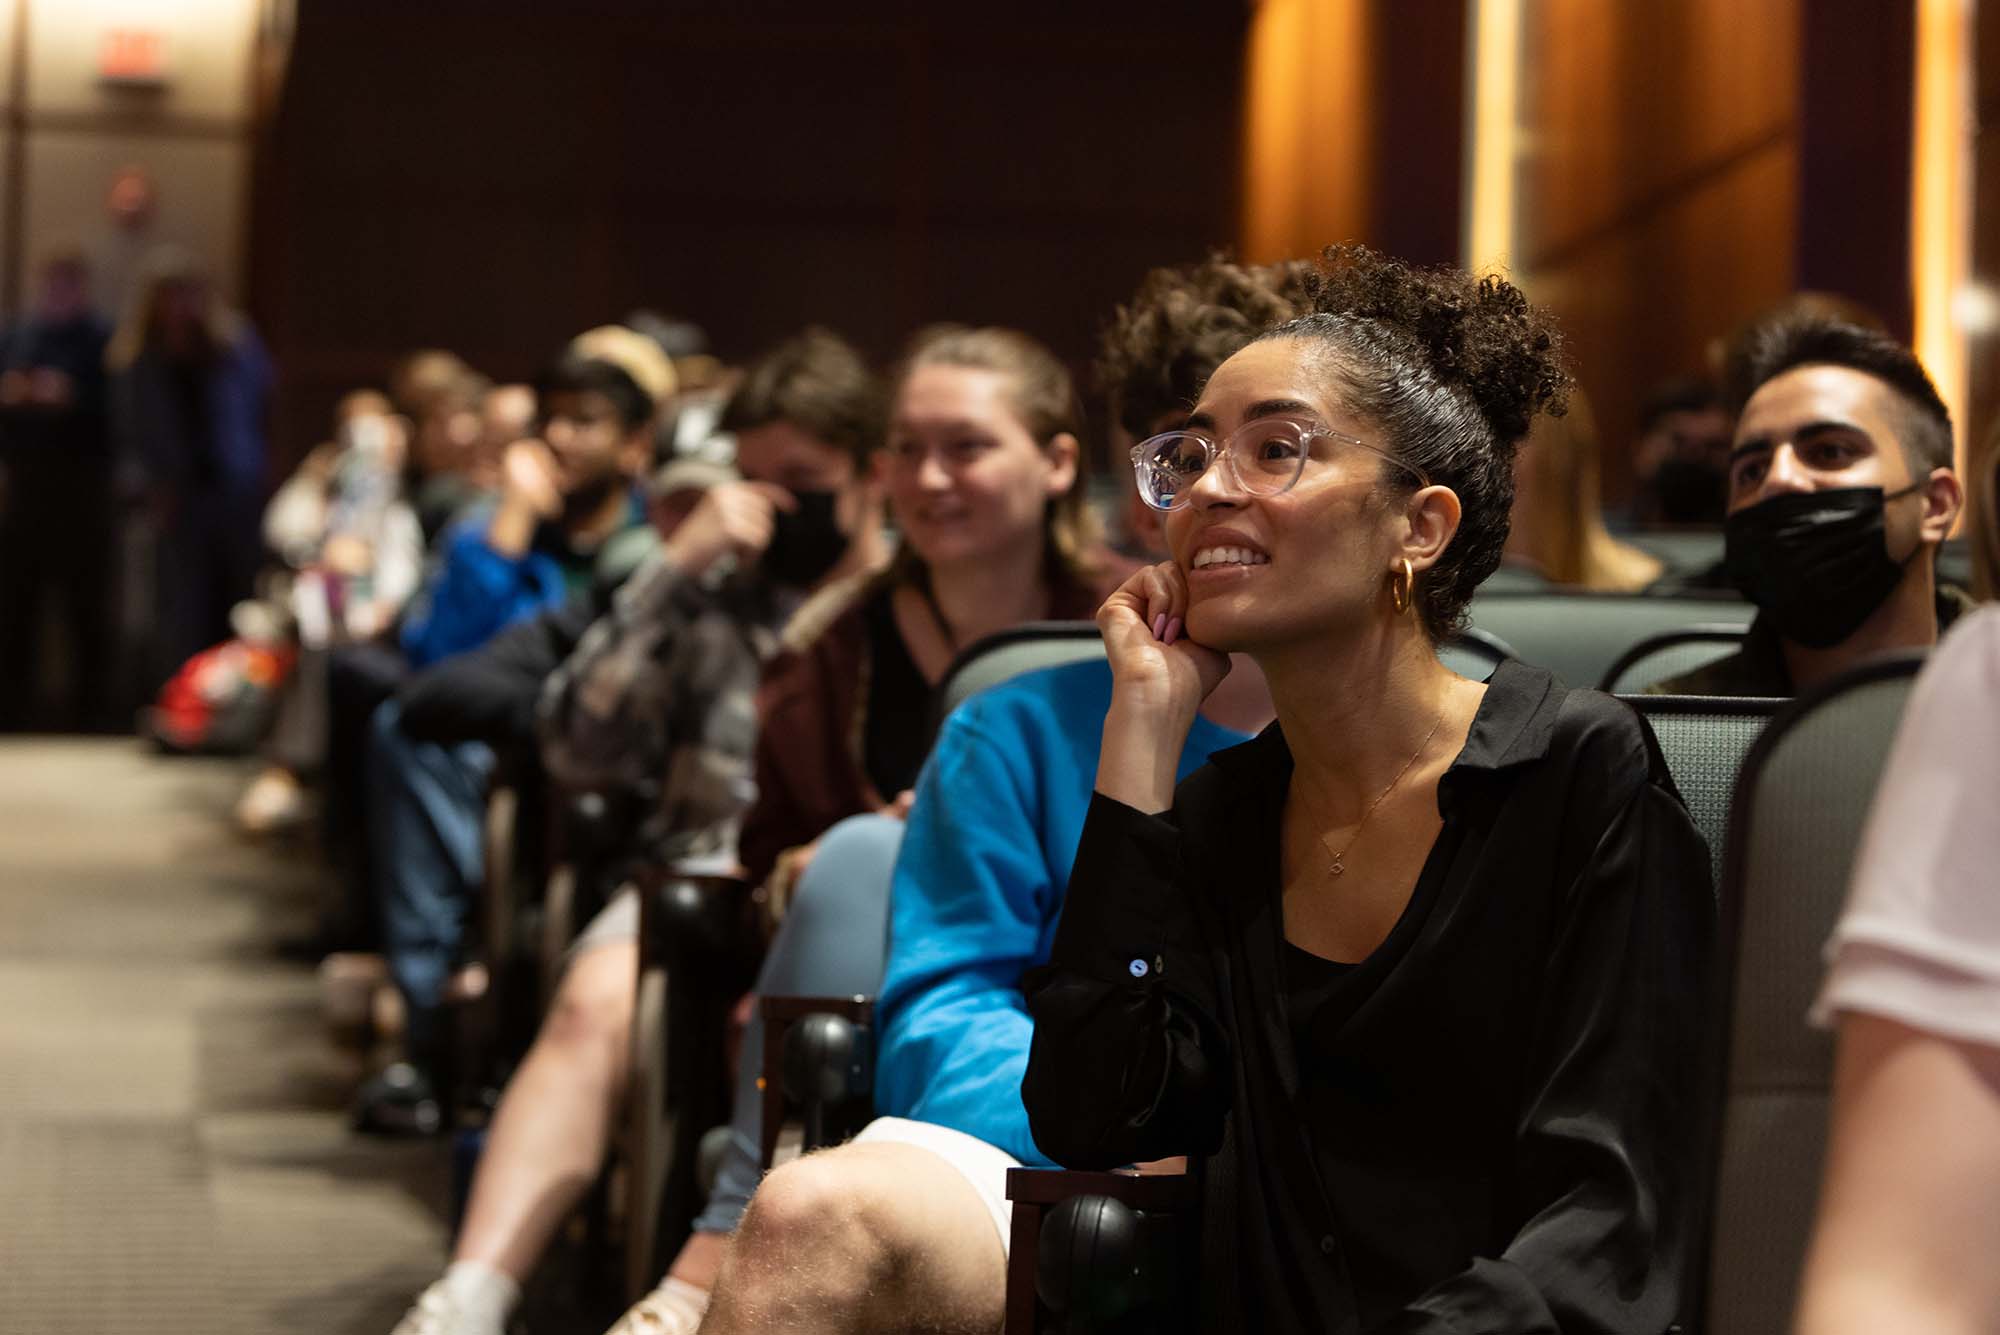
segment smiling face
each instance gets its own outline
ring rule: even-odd
[[[1379,454],[1315,433],[1297,484],[1275,495],[1249,495],[1219,465],[1208,468],[1188,490],[1188,504],[1167,514],[1166,528],[1173,559],[1187,576],[1190,601],[1187,630],[1199,642],[1226,651],[1252,651],[1357,626],[1383,606],[1386,574],[1402,553],[1403,509],[1394,502],[1404,476]],[[1220,443],[1250,425],[1279,418],[1378,445],[1381,430],[1328,397],[1323,352],[1299,339],[1277,339],[1254,344],[1233,355],[1211,376],[1187,428]]]
[[[1010,402],[1008,376],[998,371],[937,364],[916,366],[903,381],[894,406],[882,467],[891,507],[910,547],[929,565],[988,560],[1026,548],[1041,550],[1049,501],[1068,492],[1076,480],[1076,445],[1067,435],[1047,445],[1035,439]]]

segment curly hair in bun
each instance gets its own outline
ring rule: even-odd
[[[1295,339],[1322,346],[1342,404],[1382,429],[1379,446],[1457,494],[1463,511],[1459,528],[1444,554],[1417,580],[1416,605],[1428,635],[1441,641],[1460,627],[1473,592],[1499,565],[1508,534],[1515,451],[1537,413],[1562,414],[1571,383],[1555,323],[1510,283],[1448,267],[1418,268],[1355,244],[1326,248],[1301,315],[1265,332],[1258,340]]]

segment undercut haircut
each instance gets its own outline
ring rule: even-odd
[[[1826,316],[1811,315],[1780,319],[1751,329],[1731,352],[1728,380],[1730,402],[1737,414],[1760,387],[1785,372],[1808,365],[1829,365],[1854,370],[1878,380],[1894,392],[1898,410],[1898,439],[1916,481],[1921,481],[1935,469],[1955,467],[1953,427],[1949,410],[1913,351],[1883,332]]]

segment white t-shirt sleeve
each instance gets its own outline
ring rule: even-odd
[[[1841,1010],[1878,1015],[1950,1038],[2000,1046],[2000,605],[1972,612],[1954,627],[1919,676],[1885,769],[1857,855],[1848,903],[1827,948],[1830,970],[1812,1018],[1825,1025]]]

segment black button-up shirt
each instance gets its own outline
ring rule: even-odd
[[[1172,812],[1148,816],[1102,796],[1093,799],[1049,965],[1026,980],[1036,1030],[1023,1095],[1037,1144],[1060,1164],[1098,1168],[1186,1153],[1205,1156],[1203,1329],[1320,1332],[1659,1332],[1674,1320],[1690,1224],[1686,1216],[1703,992],[1714,919],[1708,853],[1674,789],[1649,728],[1632,709],[1599,693],[1564,690],[1548,672],[1509,662],[1496,671],[1463,749],[1437,787],[1443,826],[1397,927],[1365,961],[1302,992],[1288,988],[1281,904],[1280,826],[1292,759],[1278,728],[1218,755],[1179,788]]]

